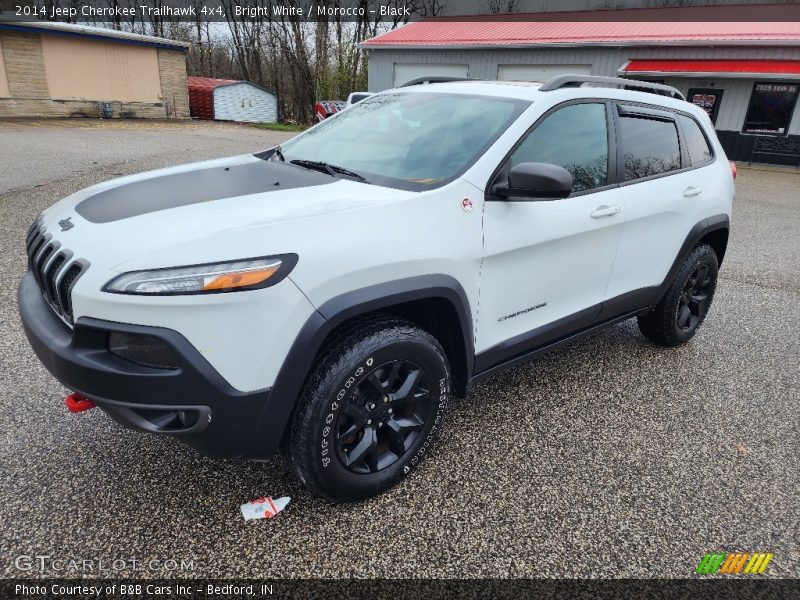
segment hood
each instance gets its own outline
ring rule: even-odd
[[[149,177],[121,183],[96,192],[77,203],[74,207],[76,213],[91,223],[108,223],[166,210],[192,206],[204,203],[260,194],[265,202],[267,194],[298,188],[306,188],[329,184],[333,181],[330,176],[293,165],[257,159],[253,161],[237,162],[228,162],[206,166],[202,163],[194,169],[175,172],[157,172]]]
[[[245,257],[293,252],[304,218],[326,218],[337,213],[404,199],[413,193],[337,178],[290,164],[262,160],[251,154],[148,172],[109,181],[78,192],[55,204],[43,214],[42,224],[64,247],[92,262],[118,271],[238,259]],[[291,227],[273,227],[269,225],[288,221],[299,221]]]

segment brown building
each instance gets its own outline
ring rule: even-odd
[[[0,20],[0,117],[40,117],[101,116],[104,103],[108,103],[114,117],[163,118],[189,118],[189,111],[185,54],[189,44],[161,38],[128,33],[108,29],[52,22],[29,22]]]

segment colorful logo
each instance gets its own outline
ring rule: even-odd
[[[741,552],[739,553],[706,553],[696,570],[696,574],[713,574],[717,573],[728,574],[763,574],[767,566],[775,554],[769,553],[751,553]]]

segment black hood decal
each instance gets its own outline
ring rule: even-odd
[[[106,223],[163,210],[234,197],[266,192],[321,185],[337,181],[328,175],[285,163],[260,160],[243,164],[214,167],[155,177],[122,185],[90,196],[76,205],[75,210],[83,218],[94,223]]]

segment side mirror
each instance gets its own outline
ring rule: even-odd
[[[567,170],[560,166],[548,163],[522,162],[511,168],[508,177],[508,186],[495,186],[494,194],[507,198],[512,197],[517,197],[525,199],[556,199],[568,197],[572,191],[573,177]]]

